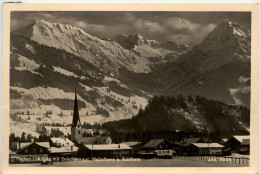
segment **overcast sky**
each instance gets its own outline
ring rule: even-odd
[[[90,34],[101,38],[106,37],[112,38],[119,34],[126,34],[126,35],[138,33],[150,39],[154,39],[159,41],[172,40],[181,43],[185,43],[193,46],[201,42],[205,36],[215,28],[219,23],[225,19],[228,19],[242,25],[247,29],[251,29],[251,13],[247,12],[11,12],[11,30],[26,26],[36,19],[44,19],[50,22],[60,23],[74,25],[82,29]]]

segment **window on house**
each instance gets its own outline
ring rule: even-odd
[[[32,153],[36,153],[36,149],[32,149]]]
[[[80,130],[78,130],[78,134],[80,134]]]
[[[43,148],[40,148],[40,153],[44,152],[43,151]]]
[[[25,153],[28,153],[28,149],[25,149]]]

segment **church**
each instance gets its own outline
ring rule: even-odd
[[[83,157],[91,157],[91,160],[93,157],[97,157],[116,158],[129,157],[131,153],[132,149],[132,148],[125,144],[112,144],[112,140],[110,139],[109,143],[105,141],[106,142],[96,143],[87,141],[90,139],[103,138],[105,137],[83,137],[82,125],[81,125],[79,113],[78,109],[77,94],[75,89],[75,95],[74,110],[72,123],[71,128],[71,141],[73,142],[79,147],[78,152],[78,156]]]
[[[74,109],[73,118],[71,128],[71,138],[72,142],[73,142],[78,145],[82,143],[83,135],[80,119],[79,114],[78,108],[77,97],[76,88],[75,90],[75,94]]]

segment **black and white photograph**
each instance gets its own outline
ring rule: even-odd
[[[9,156],[8,163],[9,167],[132,167],[184,167],[231,167],[249,168],[252,161],[251,156],[252,130],[250,124],[252,120],[251,74],[252,54],[251,49],[252,11],[137,11],[133,10],[95,11],[60,11],[34,10],[15,10],[10,12],[10,35],[8,67],[9,75],[9,114],[1,116],[8,117],[8,129],[5,133],[9,138],[8,145]]]

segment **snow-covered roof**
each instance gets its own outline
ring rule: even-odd
[[[20,145],[20,149],[18,149],[17,153],[18,153],[24,149],[25,149],[35,143],[36,144],[42,147],[49,149],[50,147],[50,146],[49,142],[33,142],[29,143],[21,143]]]
[[[193,145],[199,148],[222,148],[225,146],[218,144],[220,143],[192,143]]]
[[[180,141],[175,143],[176,144],[180,146],[188,146],[194,143],[196,143],[200,140],[202,139],[200,138],[184,138],[184,139]]]
[[[134,146],[138,144],[141,144],[141,142],[121,142],[121,144],[126,144],[131,147],[132,146]]]
[[[9,150],[9,155],[15,155],[17,153],[11,150]]]
[[[33,143],[31,142],[27,142],[29,143],[20,143],[20,149]],[[17,142],[18,146],[19,149],[19,142]]]
[[[233,136],[234,138],[238,140],[238,141],[242,143],[243,139],[250,139],[250,136],[248,135],[236,135],[238,136]]]
[[[50,147],[49,142],[34,142],[40,146],[48,148]],[[30,145],[34,143],[33,142],[30,142],[26,143],[21,143],[20,145],[20,149],[21,149]]]
[[[78,147],[74,146],[72,146],[72,148],[68,146],[66,147],[59,147],[61,148],[51,147],[50,149],[50,153],[64,153],[73,152],[77,152],[78,151]]]
[[[40,146],[47,148],[50,148],[50,146],[49,142],[34,142]]]
[[[108,144],[92,145],[86,145],[88,144],[84,145],[86,147],[90,150],[129,150],[132,148],[128,146],[129,145],[123,144]]]
[[[72,146],[75,144],[67,138],[66,139],[60,138],[51,138],[51,141],[54,143],[61,143],[63,147],[64,146]]]
[[[151,140],[142,147],[149,148],[155,148],[156,147],[164,141],[166,140],[163,139],[154,139],[156,140]]]

